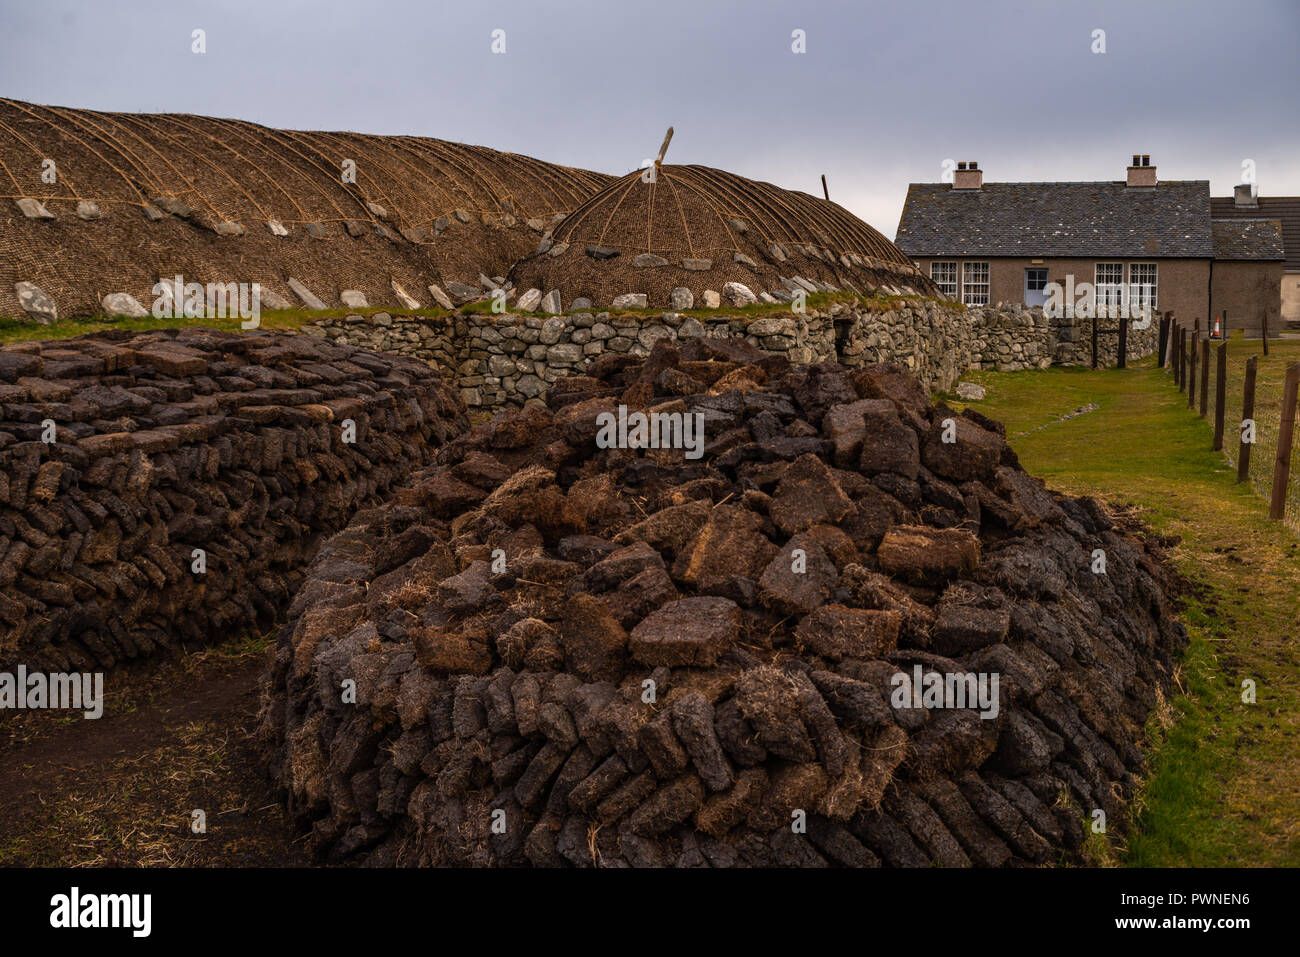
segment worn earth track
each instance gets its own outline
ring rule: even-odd
[[[258,681],[268,661],[262,644],[241,643],[113,671],[106,677],[104,717],[94,721],[50,711],[9,714],[0,726],[0,866],[299,866],[311,863],[253,755],[249,737],[257,709]],[[205,810],[207,833],[195,835],[190,828],[193,810]]]

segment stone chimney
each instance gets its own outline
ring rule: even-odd
[[[1252,184],[1241,184],[1234,187],[1234,203],[1236,207],[1251,208],[1258,208],[1258,201]]]
[[[973,189],[977,190],[981,188],[983,174],[976,161],[960,161],[954,173],[952,189]]]
[[[1145,154],[1133,154],[1132,163],[1127,169],[1127,187],[1152,187],[1157,186],[1156,167],[1150,164],[1150,156]]]

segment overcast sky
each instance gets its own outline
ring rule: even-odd
[[[288,0],[0,0],[0,96],[102,110],[183,112],[241,118],[273,126],[424,135],[480,144],[617,175],[653,156],[668,125],[676,127],[668,162],[707,164],[816,194],[826,172],[833,198],[893,238],[908,182],[940,180],[944,159],[980,161],[990,182],[1121,179],[1132,152],[1149,153],[1162,179],[1209,179],[1215,196],[1229,194],[1247,158],[1255,160],[1261,193],[1300,195],[1300,0],[1057,0],[899,0],[892,2],[625,0],[367,0],[363,2]],[[206,31],[206,54],[191,52],[194,29]],[[506,53],[492,53],[493,30],[504,30]],[[792,52],[794,30],[804,31],[806,53]],[[1104,30],[1105,53],[1093,53],[1095,30]]]

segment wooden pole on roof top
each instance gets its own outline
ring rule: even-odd
[[[670,126],[667,131],[655,161],[656,170],[662,166],[665,155],[675,130]]]
[[[821,175],[821,183],[822,181],[824,195],[826,200],[829,201],[829,194],[826,176],[823,172]]]

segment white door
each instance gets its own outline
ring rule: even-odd
[[[1043,306],[1046,301],[1046,287],[1048,279],[1048,270],[1044,267],[1025,268],[1025,280],[1024,301],[1027,306]]]

